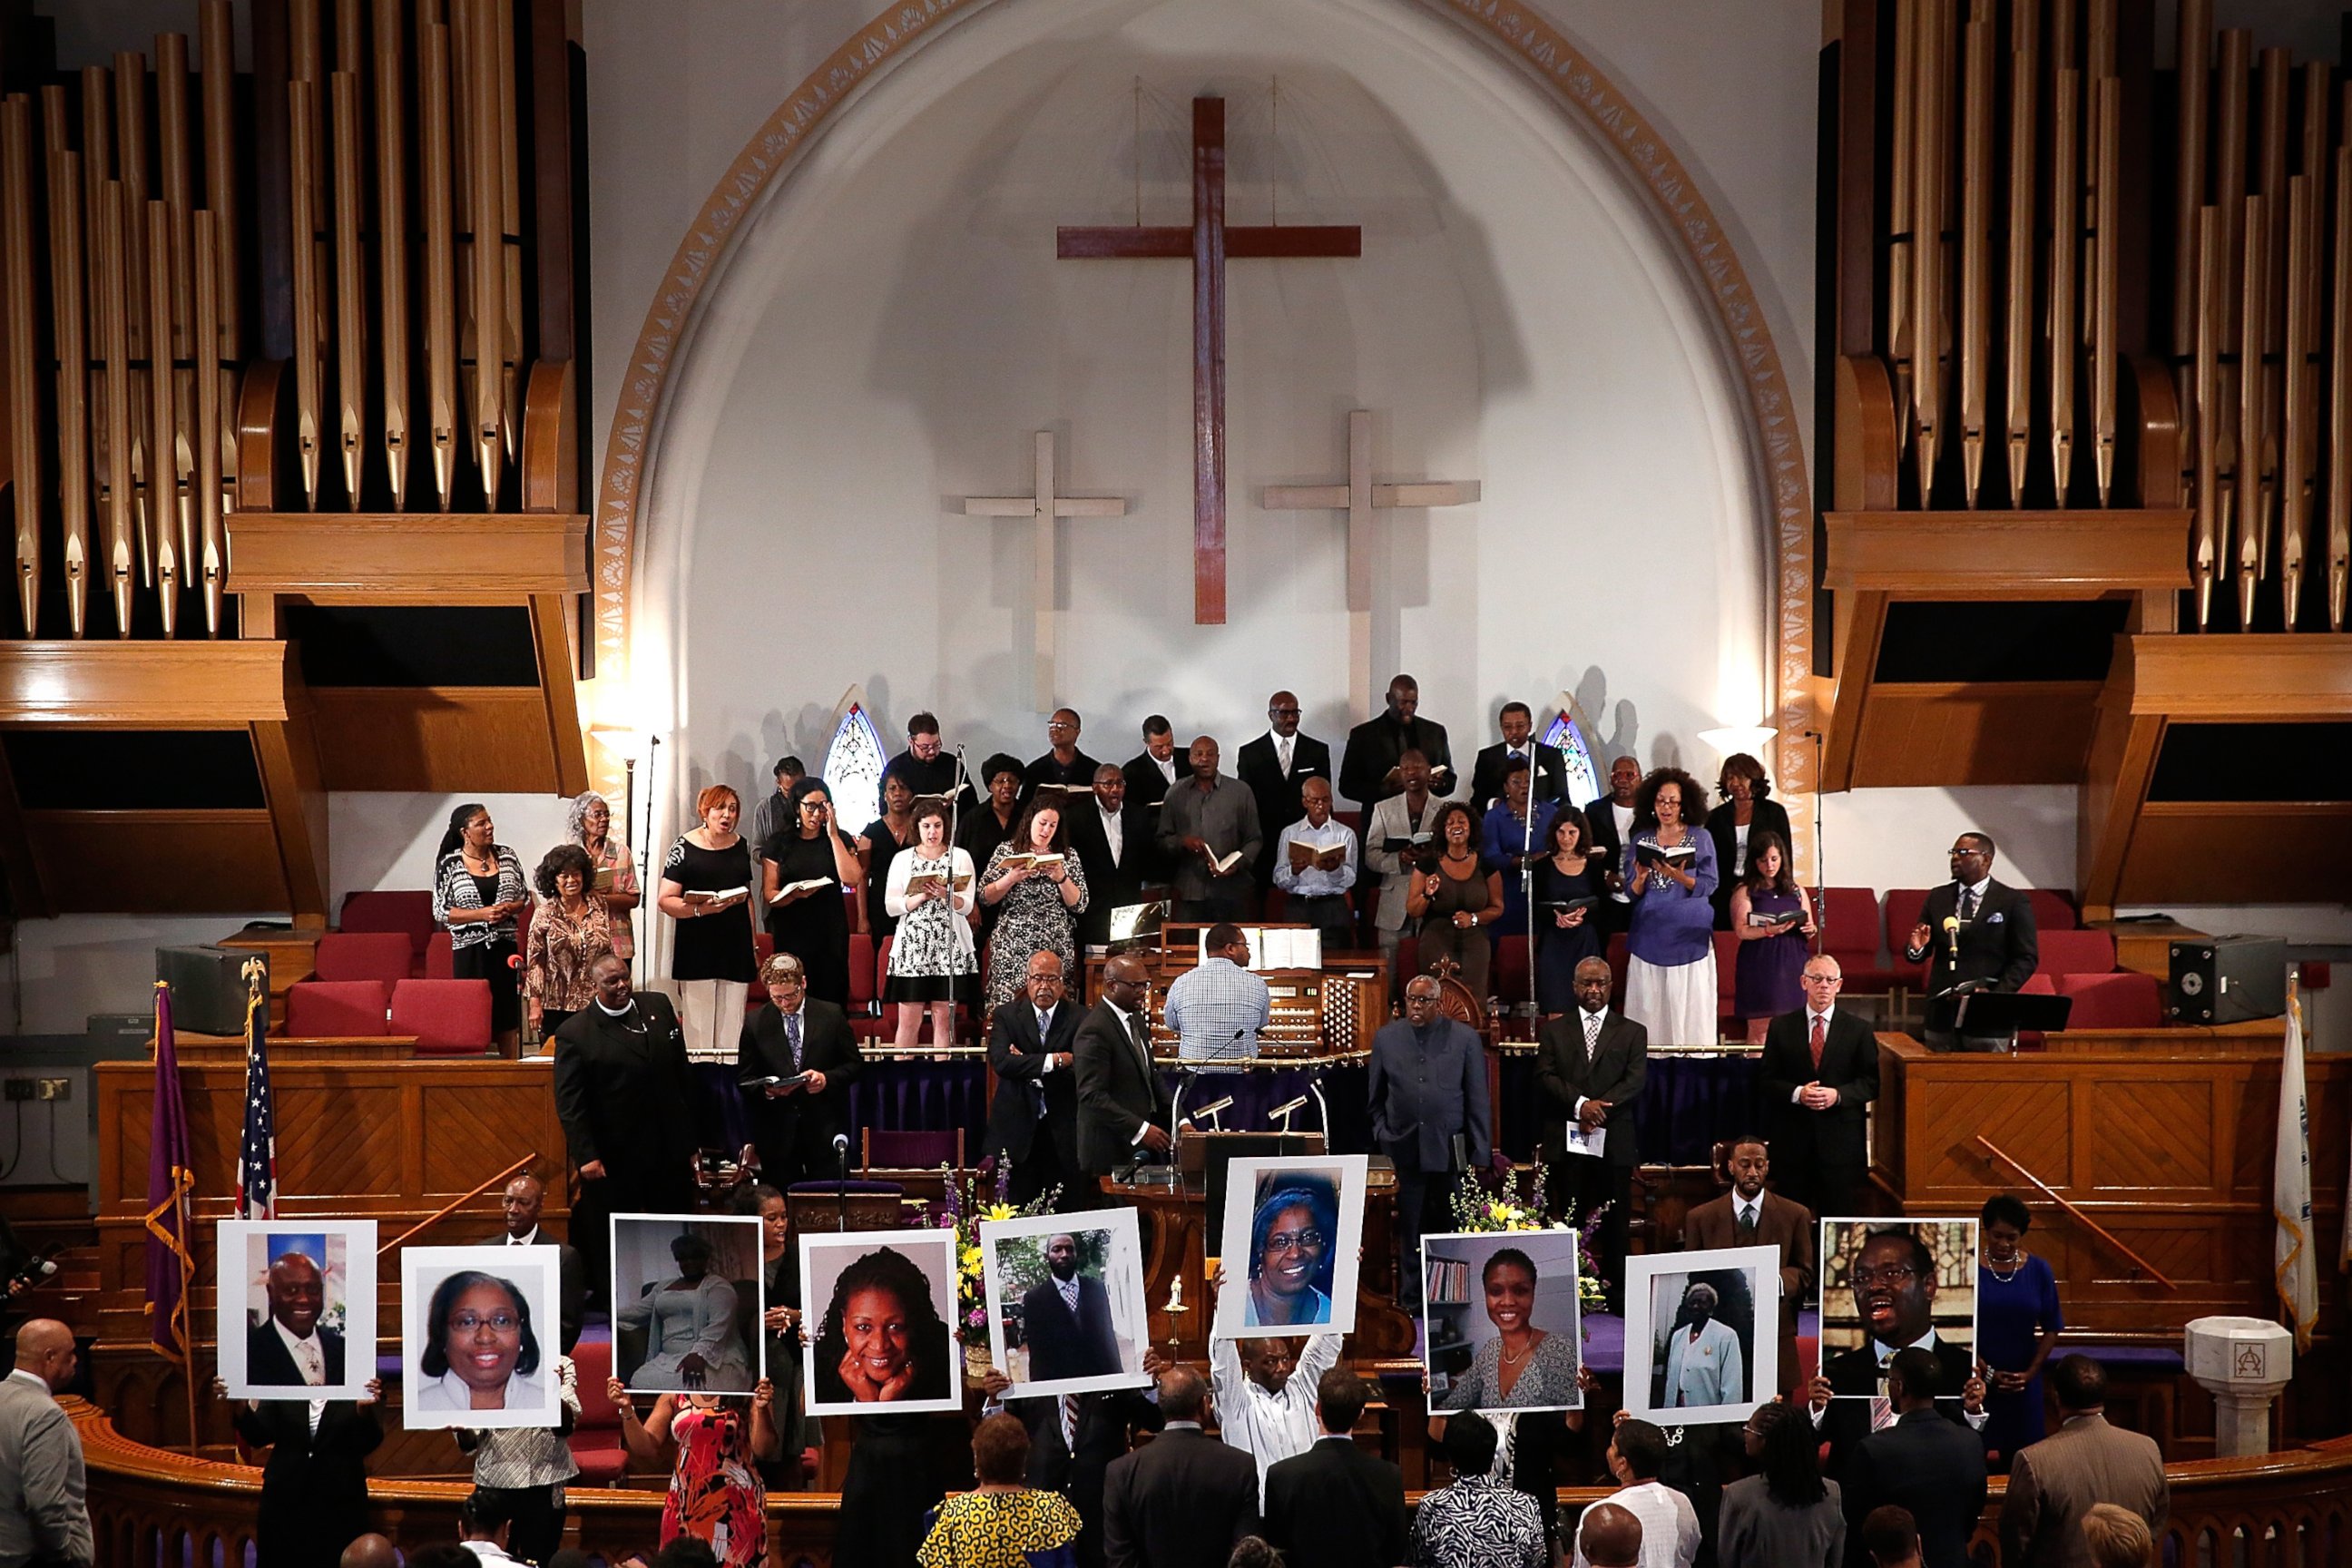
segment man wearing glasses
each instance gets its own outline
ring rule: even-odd
[[[1302,791],[1309,780],[1333,781],[1328,744],[1300,732],[1301,706],[1295,693],[1285,690],[1273,693],[1267,703],[1268,731],[1241,745],[1236,759],[1236,775],[1254,796],[1265,849],[1261,855],[1255,872],[1261,897],[1273,879],[1276,842],[1285,828],[1307,816]]]
[[[1875,1033],[1862,1017],[1837,1005],[1843,973],[1836,957],[1820,952],[1806,960],[1801,976],[1804,1006],[1771,1020],[1758,1067],[1768,1113],[1776,1187],[1783,1196],[1824,1218],[1853,1213],[1867,1171],[1866,1109],[1881,1089]]]
[[[747,1163],[756,1158],[765,1181],[782,1189],[801,1180],[820,1179],[839,1173],[834,1140],[845,1132],[849,1086],[865,1064],[841,1006],[808,996],[805,969],[796,955],[777,952],[764,964],[761,977],[771,999],[744,1026],[740,1038],[736,1077],[745,1087],[753,1142],[743,1152]]]
[[[1434,976],[1420,975],[1406,984],[1404,1019],[1386,1025],[1374,1035],[1368,1074],[1370,1117],[1375,1148],[1393,1162],[1397,1182],[1395,1221],[1399,1256],[1400,1299],[1415,1314],[1422,1301],[1421,1238],[1427,1229],[1446,1230],[1444,1205],[1464,1164],[1483,1169],[1491,1160],[1491,1121],[1485,1049],[1473,1029],[1440,1013],[1441,984]]]
[[[1977,981],[1998,992],[2017,992],[2035,971],[2038,962],[2036,926],[2030,901],[2022,892],[1995,880],[1991,875],[1997,847],[1990,837],[1979,831],[1958,835],[1949,852],[1950,882],[1928,891],[1906,943],[1905,956],[1909,962],[1929,963],[1927,992],[1932,998],[1956,985]],[[2008,1048],[2006,1037],[1967,1037],[1930,1029],[1926,1043],[1938,1050],[1990,1051]]]
[[[1075,710],[1063,708],[1054,711],[1046,726],[1050,750],[1031,762],[1024,772],[1021,799],[1024,805],[1041,786],[1056,787],[1080,794],[1091,789],[1098,763],[1077,748],[1082,720]]]
[[[1886,1371],[1897,1352],[1916,1348],[1936,1358],[1938,1388],[1960,1391],[1957,1408],[1948,1398],[1937,1400],[1939,1410],[1980,1434],[1985,1425],[1984,1384],[1976,1374],[1969,1348],[1941,1340],[1931,1321],[1937,1282],[1934,1254],[1912,1227],[1895,1227],[1873,1233],[1864,1243],[1851,1273],[1853,1309],[1866,1337],[1864,1342],[1830,1357],[1810,1387],[1811,1417],[1832,1444],[1830,1469],[1843,1474],[1846,1453],[1870,1433],[1892,1426],[1898,1415],[1887,1389]]]

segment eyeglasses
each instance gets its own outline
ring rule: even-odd
[[[1985,858],[1987,852],[1981,849],[1958,847],[1955,847],[1948,852],[1950,858],[1962,859]]]
[[[1056,721],[1049,721],[1047,727],[1049,731],[1075,731],[1077,727],[1075,723]]]
[[[1328,1237],[1320,1230],[1304,1230],[1269,1233],[1265,1241],[1264,1250],[1268,1253],[1320,1251],[1327,1244]]]
[[[1268,710],[1269,717],[1299,717],[1303,710],[1296,707],[1275,707]]]
[[[484,1317],[469,1312],[456,1314],[449,1321],[450,1330],[460,1334],[471,1334],[487,1326],[496,1332],[503,1334],[514,1332],[520,1326],[520,1320],[514,1315],[501,1312]]]
[[[1866,1287],[1877,1285],[1895,1286],[1918,1277],[1918,1270],[1912,1264],[1874,1268],[1858,1267],[1853,1270],[1852,1279],[1856,1285]]]
[[[1063,984],[1063,977],[1055,974],[1032,974],[1027,977],[1027,984],[1032,987],[1060,987]]]

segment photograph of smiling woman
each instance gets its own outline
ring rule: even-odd
[[[1360,1238],[1369,1168],[1367,1156],[1308,1156],[1234,1159],[1228,1170],[1221,1259],[1240,1289],[1221,1292],[1213,1333],[1224,1337],[1295,1333],[1304,1327],[1349,1332],[1355,1325]]]
[[[402,1248],[403,1422],[411,1429],[551,1427],[558,1424],[556,1302],[560,1265],[554,1246],[495,1247]]]
[[[801,1247],[808,1301],[824,1300],[823,1313],[806,1327],[804,1374],[811,1415],[855,1415],[961,1409],[961,1363],[949,1328],[954,1278],[954,1232],[917,1230],[802,1237]]]

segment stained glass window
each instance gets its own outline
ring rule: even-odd
[[[1557,747],[1563,752],[1567,770],[1570,799],[1580,806],[1603,794],[1601,777],[1582,731],[1569,710],[1562,709],[1543,738],[1544,743]]]
[[[887,760],[879,733],[860,702],[853,697],[845,706],[822,769],[822,775],[832,795],[836,826],[855,835],[880,815],[880,784]]]

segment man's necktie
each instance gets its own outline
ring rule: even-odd
[[[785,1014],[785,1023],[793,1068],[796,1072],[801,1070],[803,1059],[802,1015],[798,1012]]]
[[[1812,1068],[1817,1072],[1821,1069],[1825,1046],[1825,1020],[1822,1015],[1815,1014],[1811,1018],[1810,1047]]]
[[[1958,918],[1964,923],[1974,920],[1978,900],[1978,890],[1972,888],[1962,889],[1958,904]]]
[[[1601,1015],[1589,1012],[1583,1015],[1584,1060],[1589,1064],[1597,1053],[1597,1041],[1601,1021]]]
[[[1079,1394],[1064,1394],[1060,1401],[1060,1425],[1066,1452],[1075,1453],[1075,1441],[1079,1412]]]
[[[1747,1205],[1739,1207],[1737,1219],[1737,1233],[1743,1242],[1753,1243],[1759,1232],[1756,1205]]]
[[[1131,1042],[1148,1075],[1151,1068],[1151,1058],[1147,1027],[1141,1013],[1130,1015],[1129,1021]]]
[[[311,1386],[323,1386],[326,1381],[322,1352],[316,1339],[299,1341],[297,1346],[300,1366],[305,1384]]]

